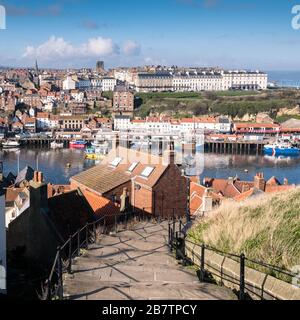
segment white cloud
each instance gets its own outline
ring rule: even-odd
[[[140,54],[141,50],[141,45],[136,42],[132,40],[129,40],[125,42],[123,46],[123,51],[125,55],[132,56],[136,56]]]
[[[76,46],[60,37],[51,36],[47,41],[41,44],[36,47],[31,46],[27,46],[22,56],[24,58],[38,58],[41,60],[48,61],[60,59],[81,58],[98,57],[111,55],[119,53],[119,47],[114,43],[112,39],[99,37],[89,39],[86,43]]]
[[[87,43],[82,45],[82,46],[79,51],[83,56],[105,56],[119,53],[119,48],[112,40],[112,39],[107,38],[107,39],[100,37],[96,38],[89,39]]]

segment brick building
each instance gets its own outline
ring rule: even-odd
[[[106,198],[118,203],[125,189],[127,191],[132,209],[137,212],[144,212],[157,217],[158,216],[165,217],[170,216],[174,213],[183,217],[186,213],[188,194],[188,182],[174,162],[174,157],[172,152],[165,153],[163,157],[156,156],[146,153],[119,147],[108,155],[101,164],[79,174],[70,179],[72,189],[80,188],[83,192],[87,191]]]
[[[114,91],[113,98],[113,113],[116,115],[133,115],[134,107],[134,93],[125,86],[116,86]]]

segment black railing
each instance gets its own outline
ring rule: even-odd
[[[247,291],[263,299],[264,293],[258,293],[248,288],[245,276],[245,270],[246,266],[256,270],[258,269],[252,267],[256,265],[272,272],[266,274],[266,276],[270,274],[278,278],[275,273],[291,278],[297,277],[297,274],[279,267],[264,262],[251,259],[246,257],[243,252],[239,255],[222,251],[218,249],[203,243],[200,244],[187,239],[187,229],[180,219],[179,222],[177,231],[176,229],[176,224],[174,218],[169,224],[168,243],[171,254],[175,250],[176,259],[184,260],[183,261],[185,265],[187,260],[185,248],[187,242],[200,247],[199,253],[192,250],[191,254],[199,259],[199,280],[204,282],[207,278],[208,273],[205,267],[207,263],[205,256],[206,251],[213,251],[225,257],[232,259],[240,264],[240,269],[239,280],[233,279],[230,281],[239,287],[238,296],[239,300],[246,300]],[[256,288],[259,292],[263,289],[260,287],[256,287]],[[210,274],[218,276],[218,274],[214,274],[211,270]],[[273,295],[268,292],[269,297]],[[255,287],[253,283],[250,286]]]
[[[139,221],[149,221],[155,219],[150,214],[144,213],[122,213],[115,215],[106,215],[95,221],[88,223],[83,227],[72,235],[69,238],[63,245],[58,247],[51,270],[44,289],[42,300],[61,300],[64,298],[63,275],[65,273],[72,274],[72,267],[73,259],[81,255],[81,250],[89,248],[89,244],[97,242],[97,231],[101,234],[105,234],[109,231],[113,231],[117,233],[119,225],[122,224],[127,230],[128,223],[134,220]],[[161,223],[162,219],[158,217],[156,221]]]

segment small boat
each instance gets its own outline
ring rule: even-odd
[[[87,148],[85,152],[85,157],[86,159],[95,160],[100,160],[104,158],[104,156],[99,149],[95,149],[94,147],[89,147],[91,148]]]
[[[8,140],[2,143],[2,147],[5,149],[11,149],[18,148],[20,147],[20,143],[18,141],[12,140]]]
[[[65,146],[64,145],[63,143],[57,143],[56,141],[52,141],[54,142],[51,142],[50,147],[53,149],[61,149]]]
[[[87,142],[83,140],[72,140],[70,143],[70,147],[72,148],[76,148],[81,149],[85,148],[86,144],[87,144]]]
[[[287,141],[280,141],[280,140],[272,144],[266,145],[264,147],[264,152],[269,155],[276,156],[296,156],[300,155],[300,149],[292,144],[291,142]]]

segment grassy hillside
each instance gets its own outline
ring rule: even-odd
[[[192,240],[198,243],[205,243],[225,252],[239,254],[243,252],[249,258],[262,261],[290,270],[296,265],[300,265],[300,187],[295,190],[271,196],[264,196],[239,204],[232,202],[225,203],[213,213],[211,217],[206,219],[190,231],[189,236]],[[273,274],[285,280],[291,280],[279,275]],[[268,273],[270,270],[261,270]],[[251,266],[260,269],[256,265]]]
[[[166,114],[179,117],[189,115],[220,114],[234,117],[237,116],[242,117],[246,114],[256,114],[259,112],[268,112],[275,118],[280,108],[294,108],[300,100],[300,91],[292,90],[279,90],[277,91],[271,91],[253,92],[249,91],[207,92],[196,93],[192,92],[184,93],[173,93],[169,92],[163,93],[136,93],[136,115],[145,117],[151,114]]]

